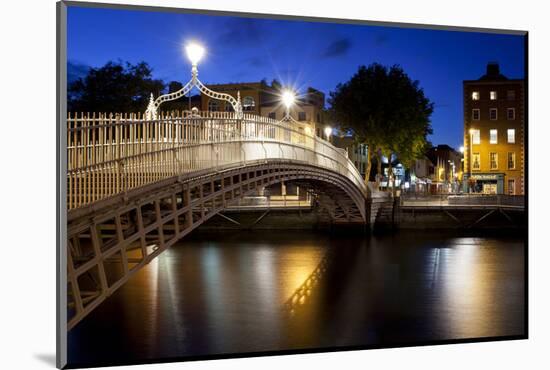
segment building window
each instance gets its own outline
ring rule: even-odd
[[[480,95],[479,91],[473,91],[472,94],[472,100],[475,100],[476,101],[480,99]]]
[[[515,180],[513,179],[509,179],[508,182],[508,194],[511,195],[515,195]]]
[[[497,144],[498,142],[498,133],[497,129],[490,129],[490,144]]]
[[[242,103],[243,111],[254,111],[255,109],[255,101],[252,97],[248,96],[245,96]]]
[[[210,99],[208,103],[208,110],[210,111],[214,111],[214,112],[219,110],[219,104],[217,100],[211,99]]]
[[[507,93],[507,100],[511,101],[515,100],[516,94],[515,90],[508,90]]]
[[[507,132],[507,142],[513,144],[515,143],[515,129],[508,129]]]
[[[225,111],[227,112],[231,112],[233,111],[233,107],[230,103],[226,102],[225,105]]]
[[[491,170],[495,170],[498,169],[498,154],[494,152],[490,153],[490,168]]]
[[[508,152],[508,169],[512,170],[516,168],[516,161],[515,152]]]
[[[269,118],[272,119],[276,119],[276,112],[270,112],[268,115]]]
[[[495,91],[490,91],[490,100],[497,100],[497,92]]]
[[[480,153],[473,153],[472,156],[472,169],[475,170],[479,170],[480,168]]]
[[[479,120],[480,118],[480,110],[478,109],[473,109],[472,112],[472,119],[475,120]]]
[[[497,108],[490,108],[490,120],[497,120],[498,116],[498,113]]]
[[[302,111],[303,112],[298,112],[298,120],[301,121],[306,121],[306,113]]]
[[[507,119],[510,120],[515,120],[515,108],[508,108],[507,111]]]
[[[472,129],[471,132],[472,140],[472,144],[480,144],[480,130],[474,129]]]

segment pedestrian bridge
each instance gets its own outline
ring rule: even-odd
[[[140,115],[70,114],[67,120],[67,200],[68,326],[69,330],[140,269],[163,251],[213,216],[240,199],[272,184],[290,181],[297,183],[312,195],[316,207],[333,223],[366,223],[368,211],[366,207],[369,192],[361,176],[345,152],[309,132],[302,131],[291,121],[279,121],[251,114],[236,115],[231,112],[194,112],[190,111],[145,118]]]

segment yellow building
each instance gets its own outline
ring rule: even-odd
[[[207,87],[217,92],[229,94],[236,99],[239,92],[244,113],[251,113],[260,114],[260,106],[263,104],[266,97],[264,93],[267,86],[262,82],[252,82],[248,83],[232,83],[207,85]],[[227,102],[211,98],[201,93],[201,105],[203,110],[216,111],[233,111],[232,105]]]
[[[464,103],[464,169],[463,184],[465,192],[479,192],[493,194],[523,195],[525,193],[524,182],[525,165],[524,160],[525,147],[524,132],[524,79],[508,79],[500,73],[498,63],[488,63],[486,74],[479,79],[463,81]]]
[[[278,120],[282,120],[285,116],[286,110],[281,101],[280,90],[283,88],[275,82],[270,85],[263,81],[259,82],[249,82],[208,85],[209,88],[217,92],[225,93],[237,98],[238,92],[240,95],[244,113],[252,113]],[[324,94],[316,89],[309,87],[305,94],[297,96],[296,102],[290,109],[290,114],[294,121],[297,130],[322,136],[324,127],[322,125],[323,120]],[[233,111],[232,107],[229,103],[211,98],[205,95],[201,94],[201,105],[203,110],[216,111]]]

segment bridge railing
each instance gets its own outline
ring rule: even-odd
[[[77,208],[166,178],[199,170],[245,164],[249,161],[275,159],[305,162],[309,164],[329,168],[348,178],[366,195],[367,189],[360,175],[345,153],[324,140],[300,129],[290,122],[283,122],[247,113],[242,119],[236,119],[232,112],[183,112],[161,114],[157,120],[148,120],[140,114],[69,114],[67,120],[67,183],[69,209]]]
[[[426,207],[433,206],[437,207],[452,206],[471,206],[475,207],[492,206],[517,207],[524,208],[524,196],[520,195],[490,194],[472,193],[456,194],[452,193],[444,194],[429,194],[401,193],[400,198],[400,204],[403,206],[413,206]]]

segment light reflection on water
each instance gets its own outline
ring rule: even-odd
[[[387,345],[423,341],[523,334],[524,272],[524,248],[521,239],[413,235],[402,233],[393,236],[371,237],[360,236],[352,237],[319,235],[300,232],[296,233],[264,232],[260,234],[225,234],[221,237],[197,237],[185,240],[153,261],[69,333],[69,363],[138,361],[155,358],[246,352],[359,345]]]

